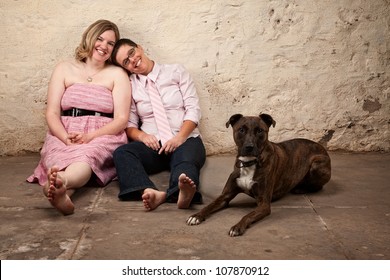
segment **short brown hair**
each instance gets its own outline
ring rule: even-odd
[[[111,60],[114,65],[118,66],[123,68],[122,64],[117,61],[116,56],[118,52],[119,48],[125,45],[129,45],[128,46],[137,48],[138,47],[137,43],[136,43],[130,39],[126,38],[121,38],[123,39],[118,40],[115,45],[112,52],[111,56]]]
[[[120,39],[120,34],[117,25],[110,21],[106,20],[98,20],[91,25],[83,32],[82,39],[79,45],[75,51],[75,56],[76,60],[80,61],[85,62],[86,58],[90,57],[92,54],[94,46],[99,36],[106,31],[110,30],[114,31],[116,41]],[[110,58],[107,62],[111,63]]]

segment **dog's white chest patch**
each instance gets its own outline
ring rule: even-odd
[[[252,165],[252,166],[240,168],[240,177],[237,178],[236,181],[239,187],[244,188],[242,189],[250,190],[255,182],[253,180],[256,168],[256,165]]]

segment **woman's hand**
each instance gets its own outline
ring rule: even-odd
[[[196,128],[197,124],[192,121],[186,119],[183,123],[182,127],[180,129],[179,133],[165,143],[161,148],[159,152],[159,154],[165,152],[165,154],[171,153],[173,152],[181,145],[185,142],[192,131]]]
[[[145,133],[143,133],[138,137],[139,141],[143,142],[146,146],[156,151],[160,149],[160,144],[157,138],[153,135]]]
[[[92,139],[93,141],[93,135],[88,133],[69,133],[66,139],[66,145],[71,145],[84,144],[89,143]]]
[[[169,140],[163,145],[159,151],[159,155],[160,154],[164,152],[166,153],[164,154],[168,154],[173,152],[181,145],[186,141],[186,138],[181,136],[178,134]]]

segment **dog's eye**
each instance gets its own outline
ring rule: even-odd
[[[242,127],[241,126],[238,130],[239,133],[245,133],[245,129]]]
[[[256,134],[260,134],[263,133],[264,130],[260,128],[256,130]]]

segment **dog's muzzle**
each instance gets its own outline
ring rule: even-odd
[[[240,156],[247,157],[256,157],[258,154],[258,149],[254,146],[256,145],[251,144],[247,144],[241,148],[239,152]]]

